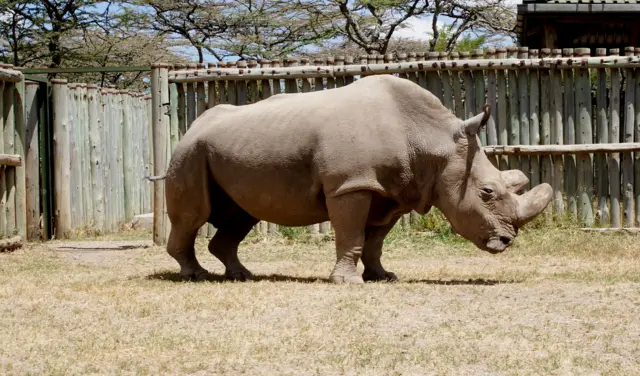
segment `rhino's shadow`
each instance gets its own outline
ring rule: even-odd
[[[455,280],[416,279],[399,280],[397,283],[423,284],[430,285],[463,285],[492,286],[502,284],[518,283],[521,281],[507,280],[502,280],[484,279]],[[329,278],[311,277],[298,277],[276,274],[268,275],[253,275],[253,281],[285,282],[306,283],[330,283]],[[158,280],[170,282],[186,282],[177,272],[159,272],[147,276],[145,279],[152,280]],[[195,283],[202,282],[233,283],[223,275],[209,273],[201,280],[188,280]],[[379,282],[382,283],[395,283],[393,282]]]

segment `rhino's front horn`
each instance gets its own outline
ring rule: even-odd
[[[518,227],[521,227],[535,218],[545,209],[552,199],[553,191],[551,186],[546,183],[542,183],[523,195],[518,197],[518,202],[517,223]]]

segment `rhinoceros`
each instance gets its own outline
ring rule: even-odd
[[[376,75],[362,78],[347,86],[330,90],[290,94],[278,94],[253,104],[241,106],[220,104],[206,111],[194,121],[174,150],[164,178],[166,205],[171,227],[166,250],[179,264],[181,277],[201,279],[208,273],[196,259],[194,245],[199,228],[208,222],[218,229],[207,249],[225,265],[225,277],[235,280],[248,280],[253,276],[238,259],[238,246],[260,220],[286,226],[304,226],[330,221],[335,233],[336,260],[329,279],[335,283],[357,283],[398,279],[395,274],[385,269],[381,263],[383,240],[402,215],[414,211],[424,215],[434,206],[443,213],[456,232],[482,250],[495,254],[503,251],[511,245],[520,228],[541,213],[552,199],[552,187],[544,182],[521,194],[529,179],[519,170],[501,171],[492,165],[481,147],[478,134],[490,116],[489,106],[473,117],[463,120],[451,113],[435,95],[409,80],[388,75]],[[364,264],[364,271],[360,276],[356,270],[359,259]]]

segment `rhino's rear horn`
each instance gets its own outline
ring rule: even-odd
[[[476,115],[464,121],[462,125],[462,129],[464,133],[470,136],[474,136],[478,134],[481,128],[485,126],[489,119],[491,115],[491,110],[489,105],[485,104],[483,107],[483,112]]]

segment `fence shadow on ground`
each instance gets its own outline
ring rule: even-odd
[[[397,282],[387,282],[389,283],[403,283],[416,284],[452,286],[466,285],[481,286],[489,286],[518,283],[523,281],[511,280],[500,280],[479,278],[477,279],[459,279],[447,280],[425,279],[401,279]],[[309,277],[297,277],[278,274],[271,274],[267,275],[254,275],[253,280],[255,282],[263,281],[276,282],[315,283],[329,283],[329,278]],[[185,282],[178,272],[160,272],[148,275],[145,279],[150,280],[158,280],[170,282]],[[208,282],[231,283],[224,275],[208,273],[206,277],[202,280],[189,280],[189,282]]]

